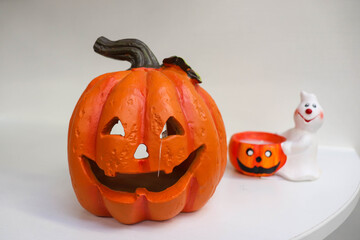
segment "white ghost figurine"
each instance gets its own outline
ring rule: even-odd
[[[277,173],[277,174],[286,179],[292,181],[310,181],[318,179],[320,176],[320,170],[317,163],[317,145],[316,132],[322,126],[324,115],[323,110],[318,101],[315,95],[302,91],[301,94],[301,101],[294,114],[295,127],[286,131],[282,134],[287,140],[282,145],[282,149],[287,156],[287,160],[285,164]]]

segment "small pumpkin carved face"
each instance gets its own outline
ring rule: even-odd
[[[284,137],[277,135],[268,133],[256,132],[244,132],[232,136],[229,148],[230,161],[237,170],[244,174],[252,176],[268,176],[272,175],[284,165],[286,161],[286,157],[281,148],[281,142],[285,141]]]
[[[70,120],[68,144],[69,167],[74,190],[81,205],[93,214],[100,216],[112,216],[122,223],[130,224],[146,220],[165,220],[173,217],[180,212],[190,212],[201,208],[212,195],[224,172],[226,163],[226,135],[221,116],[214,101],[199,85],[200,79],[180,57],[166,58],[161,66],[146,45],[138,40],[128,39],[113,42],[102,37],[97,40],[94,47],[95,51],[105,56],[129,61],[133,64],[131,70],[105,74],[94,79],[81,96]],[[143,155],[136,155],[140,150],[144,150]]]

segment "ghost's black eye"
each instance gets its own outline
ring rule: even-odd
[[[306,103],[305,106],[305,107],[309,107],[310,104]]]
[[[172,135],[182,135],[184,134],[184,130],[179,122],[173,117],[169,117],[165,124],[161,133],[160,134],[160,138],[162,139]]]
[[[249,156],[252,156],[254,153],[253,149],[249,148],[246,150],[246,154]]]
[[[315,104],[311,105],[315,108],[318,106]]]
[[[265,156],[269,158],[272,154],[273,153],[269,150],[268,149],[265,153]]]

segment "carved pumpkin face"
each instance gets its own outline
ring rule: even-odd
[[[268,176],[272,175],[284,165],[286,161],[286,155],[282,152],[281,143],[286,140],[284,137],[270,133],[256,132],[244,132],[232,136],[229,148],[230,161],[237,170],[244,174],[252,176]]]
[[[226,163],[226,136],[221,116],[214,101],[198,84],[199,80],[196,74],[178,57],[166,59],[161,67],[151,55],[149,59],[132,59],[133,66],[130,70],[105,74],[94,79],[84,92],[77,104],[70,122],[68,144],[69,166],[73,186],[78,199],[82,206],[92,213],[99,216],[112,216],[122,223],[130,224],[145,220],[163,220],[171,218],[182,211],[187,212],[194,211],[202,207],[212,195],[223,174]],[[124,60],[124,45],[128,48],[134,45],[149,55],[149,49],[141,41],[128,39],[114,42],[100,37],[94,46],[95,50],[103,55]],[[142,148],[147,152],[140,157],[135,154]],[[114,54],[114,46],[119,49]]]

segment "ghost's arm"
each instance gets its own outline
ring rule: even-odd
[[[304,136],[299,139],[300,140],[295,141],[291,141],[289,140],[282,143],[282,148],[284,152],[286,155],[290,154],[294,154],[301,153],[307,150],[312,144],[312,138],[308,136]]]

